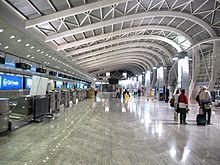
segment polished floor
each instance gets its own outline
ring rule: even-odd
[[[220,165],[220,113],[216,110],[212,117],[212,126],[196,126],[195,119],[198,109],[196,106],[191,106],[190,111],[187,117],[188,125],[181,125],[173,120],[173,110],[167,103],[154,101],[147,101],[145,97],[135,98],[133,97],[127,101],[113,98],[111,93],[99,93],[98,97],[94,100],[89,99],[82,101],[70,108],[57,114],[55,119],[43,122],[38,124],[34,123],[17,130],[5,136],[0,136],[0,165],[36,165],[40,164],[59,165],[159,165],[167,165],[184,164],[188,165],[195,164]]]

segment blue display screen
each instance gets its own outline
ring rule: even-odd
[[[15,90],[22,89],[22,77],[17,76],[13,76],[9,75],[0,74],[0,90]]]
[[[55,88],[62,88],[62,83],[63,85],[62,81],[56,81],[55,84],[56,85]]]
[[[72,89],[73,87],[72,83],[68,82],[67,81],[66,88],[68,89]]]
[[[25,77],[25,81],[24,88],[26,89],[30,89],[32,85],[32,78],[30,77]]]
[[[78,82],[76,85],[76,88],[80,89],[78,88],[80,88],[80,84]]]

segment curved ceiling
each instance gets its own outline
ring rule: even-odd
[[[150,70],[155,65],[163,64],[164,66],[173,64],[172,58],[176,53],[189,50],[192,47],[203,41],[215,39],[220,33],[220,16],[219,12],[220,4],[217,0],[208,0],[204,1],[198,0],[177,0],[173,1],[163,0],[101,0],[87,0],[67,0],[63,1],[51,0],[41,0],[37,1],[29,0],[22,0],[18,1],[12,0],[3,0],[4,4],[17,15],[24,20],[24,28],[29,29],[38,29],[36,33],[43,36],[43,41],[51,45],[54,50],[62,52],[65,57],[69,60],[71,59],[89,72],[96,69],[105,72],[112,69],[111,65],[119,69],[123,69],[120,65],[129,66],[130,63],[135,68],[133,72],[142,72],[144,68]]]

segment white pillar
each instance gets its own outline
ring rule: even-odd
[[[215,41],[213,47],[213,51],[212,66],[211,79],[209,83],[209,90],[213,90],[214,87],[217,79],[218,78],[218,74],[220,70],[220,41]]]

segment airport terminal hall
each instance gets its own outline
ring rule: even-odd
[[[0,0],[0,165],[220,165],[220,0]]]

